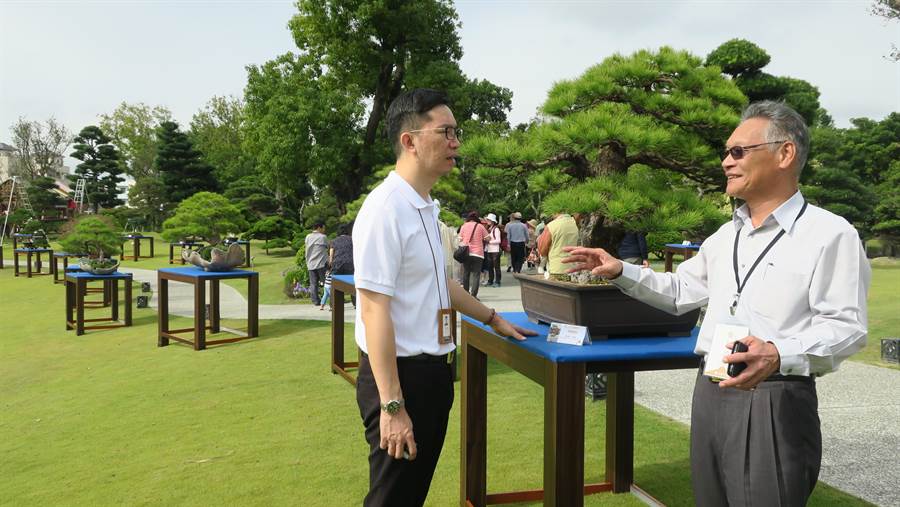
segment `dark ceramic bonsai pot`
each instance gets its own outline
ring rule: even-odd
[[[696,325],[700,313],[699,309],[677,316],[652,307],[623,293],[615,285],[601,285],[579,284],[548,279],[538,275],[515,274],[520,284],[524,310],[532,322],[550,323],[555,322],[584,326],[589,329],[592,339],[601,339],[613,336],[688,336]]]

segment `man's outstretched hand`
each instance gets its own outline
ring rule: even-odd
[[[605,279],[614,279],[621,275],[623,268],[622,261],[612,256],[602,248],[572,247],[565,247],[562,249],[570,255],[563,258],[562,262],[573,266],[566,271],[570,273],[587,270],[590,270],[593,275],[599,276]]]

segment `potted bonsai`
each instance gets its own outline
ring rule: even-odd
[[[597,178],[549,196],[543,203],[543,211],[549,215],[563,211],[583,216],[580,229],[582,243],[603,248],[617,257],[617,248],[626,231],[640,231],[646,234],[649,250],[660,251],[665,243],[680,241],[684,234],[701,234],[720,224],[724,217],[719,207],[724,204],[702,199],[688,189],[673,188],[659,181],[667,176],[641,168],[634,168],[626,174],[610,175]],[[625,295],[617,287],[586,272],[571,274],[556,274],[549,276],[519,274],[523,306],[530,319],[535,321],[572,323],[588,327],[593,337],[658,334],[677,336],[690,334],[699,316],[699,309],[676,317]]]
[[[183,241],[187,238],[200,239],[210,244],[197,251],[186,248],[182,250],[182,258],[194,265],[209,271],[227,271],[244,263],[244,253],[241,245],[235,242],[226,247],[221,244],[223,239],[232,233],[246,229],[249,225],[242,216],[239,208],[232,204],[224,196],[209,192],[199,192],[181,202],[178,206],[174,215],[163,223],[162,237],[167,241],[174,243]]]
[[[60,240],[61,246],[68,252],[75,252],[86,255],[79,259],[80,268],[86,272],[96,274],[109,274],[115,272],[119,265],[119,261],[111,256],[120,253],[120,236],[112,224],[96,216],[91,216],[79,220],[70,233],[63,236]]]

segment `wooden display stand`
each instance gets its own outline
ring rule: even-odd
[[[655,500],[633,484],[634,371],[698,368],[700,359],[693,352],[698,330],[689,337],[680,338],[656,337],[601,340],[580,347],[546,342],[549,326],[529,323],[524,313],[504,313],[503,317],[515,324],[536,330],[539,334],[521,341],[499,336],[489,328],[467,317],[463,317],[462,329],[461,444],[460,468],[461,492],[460,505],[480,507],[486,505],[543,500],[544,505],[582,507],[585,495],[603,492],[624,493],[631,492],[648,500]],[[543,490],[487,494],[487,357],[494,358],[544,387],[544,439]],[[601,372],[608,375],[608,396],[606,402],[606,481],[599,484],[584,484],[585,374]]]
[[[208,345],[235,342],[258,336],[259,272],[240,270],[220,272],[209,272],[197,267],[158,269],[158,347],[168,346],[170,339],[190,345],[196,350],[204,350]],[[214,340],[206,340],[206,330],[215,333],[221,332],[220,319],[220,311],[219,284],[220,280],[246,278],[248,283],[248,322],[246,334],[235,338]],[[194,324],[193,328],[169,329],[168,285],[170,280],[193,285],[194,299]],[[206,325],[206,281],[210,283],[209,300],[209,326]],[[192,332],[192,340],[177,334]]]
[[[132,326],[132,285],[133,275],[129,273],[114,273],[106,275],[93,274],[80,271],[70,271],[65,273],[66,293],[66,329],[76,329],[76,335],[83,335],[86,329],[107,329]],[[86,305],[85,298],[87,284],[91,281],[103,281],[105,288],[109,283],[111,303],[111,317],[86,319],[84,313]],[[86,322],[119,322],[120,301],[118,295],[118,284],[119,280],[124,281],[124,321],[117,324],[112,324],[85,326]]]
[[[53,274],[52,262],[53,250],[48,248],[20,248],[14,250],[14,277],[20,276],[20,266],[19,255],[26,255],[26,275],[28,279],[34,276],[48,276]],[[47,272],[43,271],[42,254],[48,253],[47,262]],[[32,269],[32,260],[35,256],[34,269]]]

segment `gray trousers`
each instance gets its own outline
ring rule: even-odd
[[[767,381],[760,383],[755,391],[743,391],[732,388],[721,388],[699,373],[695,386],[692,408],[691,429],[691,461],[692,483],[696,505],[703,507],[804,506],[816,484],[820,467],[822,446],[815,381],[811,379],[804,381]]]

